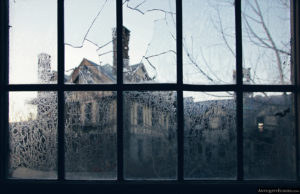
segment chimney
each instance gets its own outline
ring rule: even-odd
[[[48,83],[50,82],[51,72],[51,57],[50,55],[45,53],[42,53],[38,55],[38,82],[41,83]]]
[[[122,49],[123,55],[123,67],[125,67],[129,66],[129,44],[130,32],[127,28],[123,26],[122,33],[122,41],[123,51]],[[113,30],[113,67],[116,73],[117,65],[117,32],[115,27]]]

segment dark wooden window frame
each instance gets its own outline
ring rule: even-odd
[[[53,193],[57,189],[67,192],[83,192],[93,190],[105,192],[131,192],[138,193],[153,192],[153,190],[160,191],[164,193],[180,193],[193,192],[222,193],[230,190],[231,193],[256,193],[258,188],[300,188],[299,165],[299,130],[300,122],[298,110],[300,110],[300,75],[299,16],[299,7],[300,1],[296,0],[291,0],[291,30],[293,35],[292,46],[293,61],[295,74],[294,79],[295,84],[289,85],[243,85],[242,74],[242,34],[241,11],[241,0],[235,0],[236,55],[236,84],[228,85],[189,85],[183,83],[182,54],[182,0],[176,0],[177,60],[177,83],[171,84],[124,84],[122,64],[123,60],[122,52],[117,52],[117,84],[101,85],[68,85],[64,83],[64,59],[65,55],[64,44],[64,0],[57,0],[57,30],[58,80],[57,84],[9,84],[8,78],[9,62],[9,0],[0,0],[1,28],[0,78],[1,84],[0,93],[1,97],[0,108],[1,127],[0,134],[0,189],[8,189],[11,191],[18,191],[22,192],[27,189],[38,193],[47,191]],[[136,90],[153,91],[177,91],[177,112],[178,128],[177,132],[178,152],[178,172],[177,180],[155,181],[133,181],[124,180],[123,167],[123,91],[138,91]],[[232,91],[236,93],[237,139],[237,180],[184,180],[183,175],[183,156],[184,152],[183,141],[183,91]],[[117,144],[118,148],[117,159],[118,169],[117,180],[105,181],[100,180],[94,181],[78,181],[65,179],[64,168],[64,91],[96,91],[98,90],[107,91],[117,91]],[[260,91],[271,92],[293,92],[296,100],[294,105],[296,110],[296,143],[297,179],[294,181],[276,181],[272,180],[258,181],[243,180],[243,92],[258,92]],[[23,180],[7,179],[8,153],[8,104],[9,100],[8,95],[10,91],[57,91],[58,95],[58,180]],[[117,51],[122,51],[122,30],[123,23],[122,0],[116,0],[117,43]]]

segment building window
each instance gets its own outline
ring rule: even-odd
[[[53,182],[84,180],[106,181],[127,184],[125,180],[135,180],[182,183],[194,180],[227,181],[231,183],[253,180],[283,180],[295,183],[299,180],[299,65],[299,0],[232,0],[190,1],[176,0],[158,1],[100,0],[96,3],[83,1],[22,1],[6,0],[1,2],[1,111],[1,181],[21,179],[25,181],[46,179]],[[130,112],[136,106],[136,113]]]
[[[151,119],[152,123],[152,126],[158,126],[159,125],[158,120],[159,122],[159,115],[157,114],[160,114],[156,111],[155,110],[155,109],[156,108],[152,109],[152,121]]]
[[[92,120],[92,113],[93,115],[92,108],[92,103],[88,103],[86,104],[85,105],[84,110],[85,120],[85,124],[91,124]]]
[[[139,105],[138,105],[137,110],[137,124],[141,126],[143,126],[144,122],[144,116],[143,113],[144,115],[143,106]]]

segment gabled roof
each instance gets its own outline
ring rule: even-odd
[[[105,84],[114,83],[116,82],[116,77],[114,67],[108,64],[101,66],[95,63],[94,62],[84,58],[81,62],[79,66],[72,72],[70,76],[66,77],[67,78],[69,83],[78,83],[80,75],[83,75],[90,74],[93,83],[101,83]],[[143,81],[148,81],[152,80],[149,76],[145,67],[143,63],[138,63],[138,64],[127,66],[124,69],[124,79],[128,82],[133,82],[135,83]]]
[[[79,77],[83,67],[87,68],[88,71],[91,72],[93,81],[96,83],[114,83],[116,80],[115,76],[113,74],[113,67],[107,64],[103,66],[101,66],[89,60],[84,58],[81,62],[79,66],[71,73],[70,77],[69,82],[74,83],[76,83]]]
[[[99,72],[100,71],[111,79],[111,80],[116,81],[116,78],[114,74],[113,73],[113,67],[111,66],[112,65],[106,64],[102,66],[99,65],[87,59],[86,59],[89,63],[98,68]]]
[[[143,63],[140,63],[136,64],[125,67],[124,72],[124,78],[125,78],[127,82],[135,82],[148,81],[152,80],[149,75]]]

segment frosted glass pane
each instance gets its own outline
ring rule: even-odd
[[[296,166],[295,123],[295,111],[293,107],[294,99],[292,93],[268,92],[262,93],[248,93],[244,94],[244,105],[243,109],[244,119],[244,171],[245,179],[264,179],[295,180],[296,176]]]
[[[37,92],[10,92],[9,95],[9,162],[8,177],[10,178],[25,179],[53,179],[57,178],[57,100],[57,92],[44,92],[41,91]]]
[[[65,92],[65,149],[66,153],[65,156],[66,178],[69,179],[95,180],[100,179],[116,179],[117,171],[117,125],[116,96],[116,92],[106,91],[87,91],[85,92]]]
[[[176,92],[124,92],[124,175],[125,179],[143,180],[147,179],[156,180],[177,179],[177,137],[176,133],[177,129],[176,106]]]
[[[237,164],[236,157],[236,101],[233,92],[184,92],[184,179],[236,179],[236,166]]]

